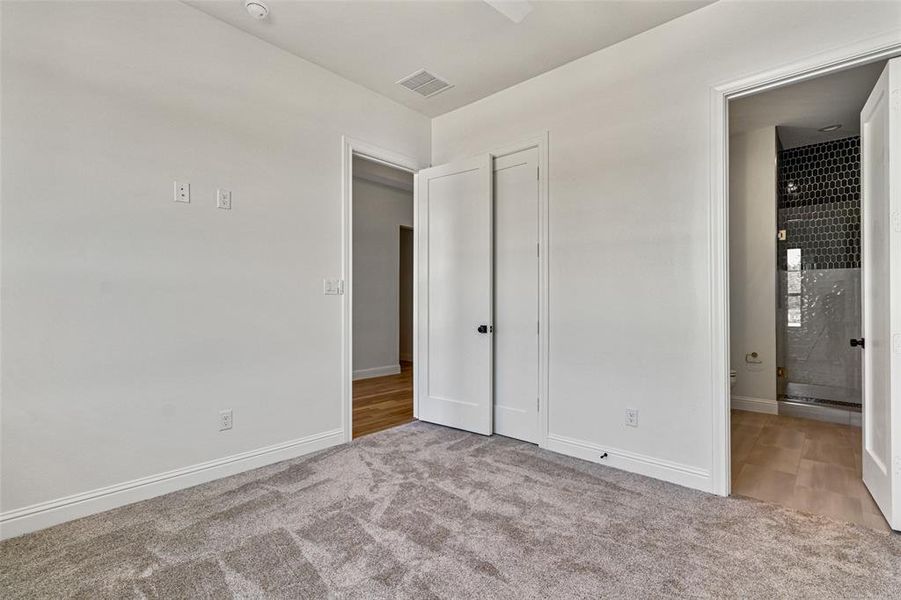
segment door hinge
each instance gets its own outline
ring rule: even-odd
[[[540,242],[536,244],[536,256],[539,257],[540,257]]]
[[[540,411],[540,398],[536,398],[536,410],[539,411]]]
[[[537,166],[536,169],[536,179],[539,180],[540,180],[540,166]]]

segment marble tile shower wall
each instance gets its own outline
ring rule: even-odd
[[[785,376],[780,382],[779,391],[782,395],[798,398],[812,398],[828,402],[861,404],[862,369],[860,351],[850,347],[849,340],[860,336],[861,319],[860,293],[861,269],[818,269],[801,272],[801,321],[799,327],[789,327],[784,300],[777,314],[777,364],[785,368]],[[787,272],[780,271],[779,285],[782,298],[787,295]]]
[[[780,382],[780,395],[837,402],[861,404],[861,371],[860,352],[847,344],[850,338],[859,337],[861,324],[860,283],[860,137],[850,138],[780,151],[778,159],[778,228],[786,230],[786,240],[778,242],[779,296],[777,343],[777,363],[785,369],[785,376]],[[789,249],[800,249],[800,287],[789,284],[787,257]],[[800,304],[800,319],[790,323],[787,309],[791,301]]]

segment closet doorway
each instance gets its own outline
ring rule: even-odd
[[[546,357],[545,288],[546,191],[542,177],[543,144],[535,143],[421,170],[418,177],[417,226],[419,230],[417,318],[418,329],[417,416],[422,420],[488,435],[495,433],[539,444],[546,429],[546,412],[543,408]]]

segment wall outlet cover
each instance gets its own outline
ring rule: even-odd
[[[229,430],[233,428],[233,411],[230,409],[220,411],[219,416],[219,430],[224,431]]]
[[[323,279],[323,294],[328,295],[342,295],[344,292],[344,281],[341,279]]]
[[[226,210],[230,210],[232,206],[232,194],[230,190],[218,189],[217,192],[217,208]]]
[[[625,425],[632,427],[638,427],[638,409],[627,408],[625,412]]]

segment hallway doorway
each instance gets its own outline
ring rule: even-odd
[[[353,255],[353,331],[352,438],[411,422],[413,418],[413,252],[413,173],[355,154],[352,167]]]

